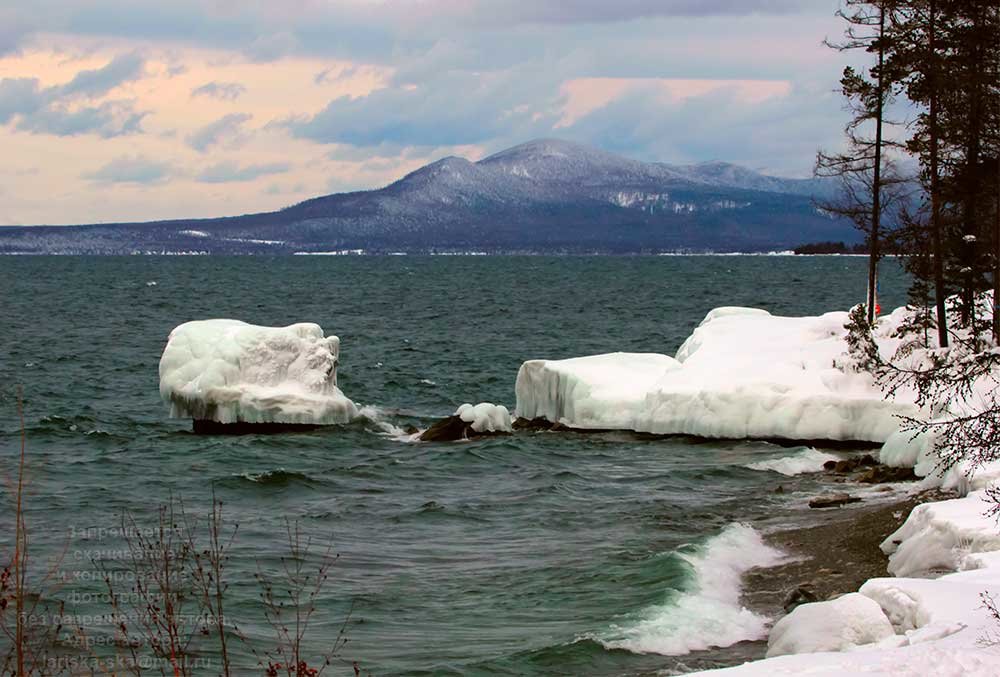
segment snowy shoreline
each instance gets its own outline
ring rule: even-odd
[[[683,434],[715,438],[857,441],[881,444],[879,458],[887,466],[912,468],[919,479],[914,490],[946,489],[958,497],[916,505],[898,528],[876,544],[887,557],[886,571],[875,571],[855,590],[845,590],[830,599],[799,605],[769,628],[767,659],[705,673],[756,677],[789,674],[929,674],[1000,675],[1000,645],[983,646],[983,639],[1000,634],[1000,626],[982,606],[981,593],[1000,594],[1000,535],[995,521],[985,516],[984,491],[1000,479],[997,463],[973,470],[960,463],[939,475],[932,437],[900,429],[900,418],[925,419],[929,415],[916,406],[916,393],[903,387],[887,400],[872,376],[847,353],[847,312],[834,312],[815,317],[776,317],[756,308],[718,308],[710,312],[674,357],[648,353],[617,353],[559,360],[529,360],[522,365],[516,381],[517,416],[534,421],[547,420],[557,428],[629,430],[660,435]],[[912,319],[912,310],[901,308],[880,319],[872,334],[882,359],[891,360],[904,341],[896,331]],[[760,627],[747,623],[743,638],[728,633],[719,645],[761,638]],[[915,369],[924,357],[921,349],[900,352]],[[975,388],[996,388],[997,375],[988,373]]]

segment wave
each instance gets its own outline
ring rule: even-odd
[[[374,425],[379,429],[379,433],[401,442],[409,442],[416,441],[424,430],[418,430],[415,432],[409,431],[394,424],[386,420],[387,412],[382,408],[372,405],[366,405],[359,408],[359,415]]]
[[[230,479],[241,481],[246,481],[257,485],[282,487],[294,484],[299,484],[312,485],[317,484],[316,480],[306,474],[294,471],[288,471],[283,468],[256,473],[246,472],[232,475]]]
[[[755,470],[776,472],[786,476],[792,476],[806,473],[819,472],[823,470],[823,465],[828,461],[836,461],[840,458],[832,454],[821,452],[813,448],[809,448],[794,455],[752,463],[745,466],[750,469]]]
[[[663,604],[649,608],[630,624],[613,627],[606,637],[593,637],[608,650],[619,649],[641,654],[651,653],[672,656],[718,647],[727,647],[742,641],[764,639],[770,620],[743,607],[740,602],[742,575],[751,568],[773,566],[784,560],[784,553],[767,545],[756,530],[746,524],[731,524],[695,551],[676,554],[687,566],[693,577],[692,589],[675,593]]]

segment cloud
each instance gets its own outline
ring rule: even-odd
[[[133,52],[114,57],[109,63],[98,69],[81,71],[68,83],[59,87],[56,95],[60,97],[81,96],[92,98],[98,98],[125,83],[139,79],[143,76],[146,61],[138,54]]]
[[[166,163],[151,160],[141,155],[123,156],[113,160],[95,171],[83,175],[84,178],[93,182],[115,184],[125,183],[136,184],[153,184],[167,180],[173,172],[170,166]]]
[[[32,33],[36,28],[34,16],[26,12],[21,12],[12,7],[2,7],[0,11],[0,56],[17,51],[26,36]]]
[[[289,171],[290,167],[287,163],[272,163],[241,166],[231,162],[223,162],[211,166],[200,173],[195,179],[200,183],[223,183],[252,181],[260,177],[265,176],[285,173]]]
[[[230,113],[212,122],[197,130],[188,137],[187,142],[190,147],[200,152],[204,152],[213,146],[225,142],[231,145],[237,145],[245,140],[246,136],[242,130],[243,125],[254,116],[246,113]]]
[[[759,101],[747,101],[735,85],[678,101],[664,98],[662,90],[655,87],[635,87],[610,103],[586,114],[569,126],[557,131],[563,136],[642,159],[675,162],[693,162],[716,159],[729,161],[780,174],[806,174],[818,146],[840,147],[843,114],[836,95],[813,84],[794,83],[788,94]]]
[[[0,124],[6,124],[18,115],[27,115],[35,112],[44,107],[49,102],[49,96],[44,93],[37,78],[5,78],[0,81]]]
[[[346,96],[335,99],[315,115],[289,119],[282,122],[294,136],[322,143],[338,143],[359,147],[400,146],[447,146],[476,144],[511,135],[536,136],[552,127],[558,116],[553,106],[559,95],[557,85],[547,77],[527,78],[522,71],[512,70],[497,74],[466,72],[445,72],[419,85],[400,84],[376,90],[367,96],[354,98]]]
[[[81,134],[95,134],[105,139],[141,131],[141,123],[147,112],[135,110],[134,102],[125,100],[104,101],[96,105],[70,107],[71,102],[81,97],[93,99],[102,97],[122,84],[142,77],[145,61],[134,52],[116,57],[102,68],[78,72],[69,83],[43,88],[37,78],[5,78],[0,81],[0,125],[14,123],[14,129],[34,134],[50,134],[60,136],[73,136]]]
[[[347,79],[357,74],[360,70],[357,65],[354,65],[345,67],[324,69],[314,76],[314,83],[318,85],[337,82],[338,81]]]
[[[246,87],[240,83],[232,82],[222,82],[212,81],[191,90],[191,97],[204,96],[229,101],[234,101],[247,91]]]
[[[14,127],[18,130],[36,134],[50,134],[58,136],[73,136],[83,134],[95,134],[103,138],[111,138],[141,132],[141,122],[147,113],[134,110],[131,102],[123,101],[108,101],[99,105],[73,109],[56,106],[47,107],[32,114],[22,116]]]
[[[261,34],[249,45],[243,51],[253,62],[268,62],[277,60],[294,52],[298,46],[298,38],[291,32],[286,31],[282,32]]]
[[[570,3],[563,0],[474,0],[463,5],[465,17],[478,23],[508,22],[513,23],[529,22],[564,24],[593,23],[610,23],[660,17],[738,16],[752,14],[784,14],[800,11],[814,4],[806,0],[617,0],[613,3],[606,0],[575,0]]]

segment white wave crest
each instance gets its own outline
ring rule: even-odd
[[[607,637],[598,640],[608,649],[622,649],[635,653],[654,653],[664,655],[682,655],[693,651],[730,646],[741,641],[764,639],[770,620],[743,607],[740,602],[742,575],[751,568],[773,566],[784,560],[783,553],[767,545],[757,531],[745,524],[731,524],[694,553],[678,555],[693,569],[695,580],[691,589],[674,595],[665,603],[650,608],[632,624],[613,627]]]
[[[752,463],[745,466],[750,469],[755,470],[776,472],[786,476],[792,476],[807,473],[819,472],[823,470],[823,465],[829,461],[836,461],[840,458],[832,454],[821,452],[811,447],[794,455]]]
[[[381,431],[381,433],[398,441],[407,442],[415,441],[419,436],[421,431],[411,434],[402,428],[386,420],[386,413],[382,408],[372,405],[364,405],[358,411],[359,415],[373,424]]]

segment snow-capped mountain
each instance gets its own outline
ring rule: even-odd
[[[547,252],[641,252],[680,250],[753,251],[786,248],[809,241],[858,239],[852,228],[817,211],[812,199],[830,192],[826,181],[777,178],[719,161],[686,166],[642,162],[571,142],[543,138],[508,149],[475,162],[450,156],[424,166],[382,189],[317,197],[277,212],[226,218],[128,224],[0,229],[0,252],[57,252],[126,253],[138,251],[197,251],[241,253],[349,250],[422,252],[448,250]]]

